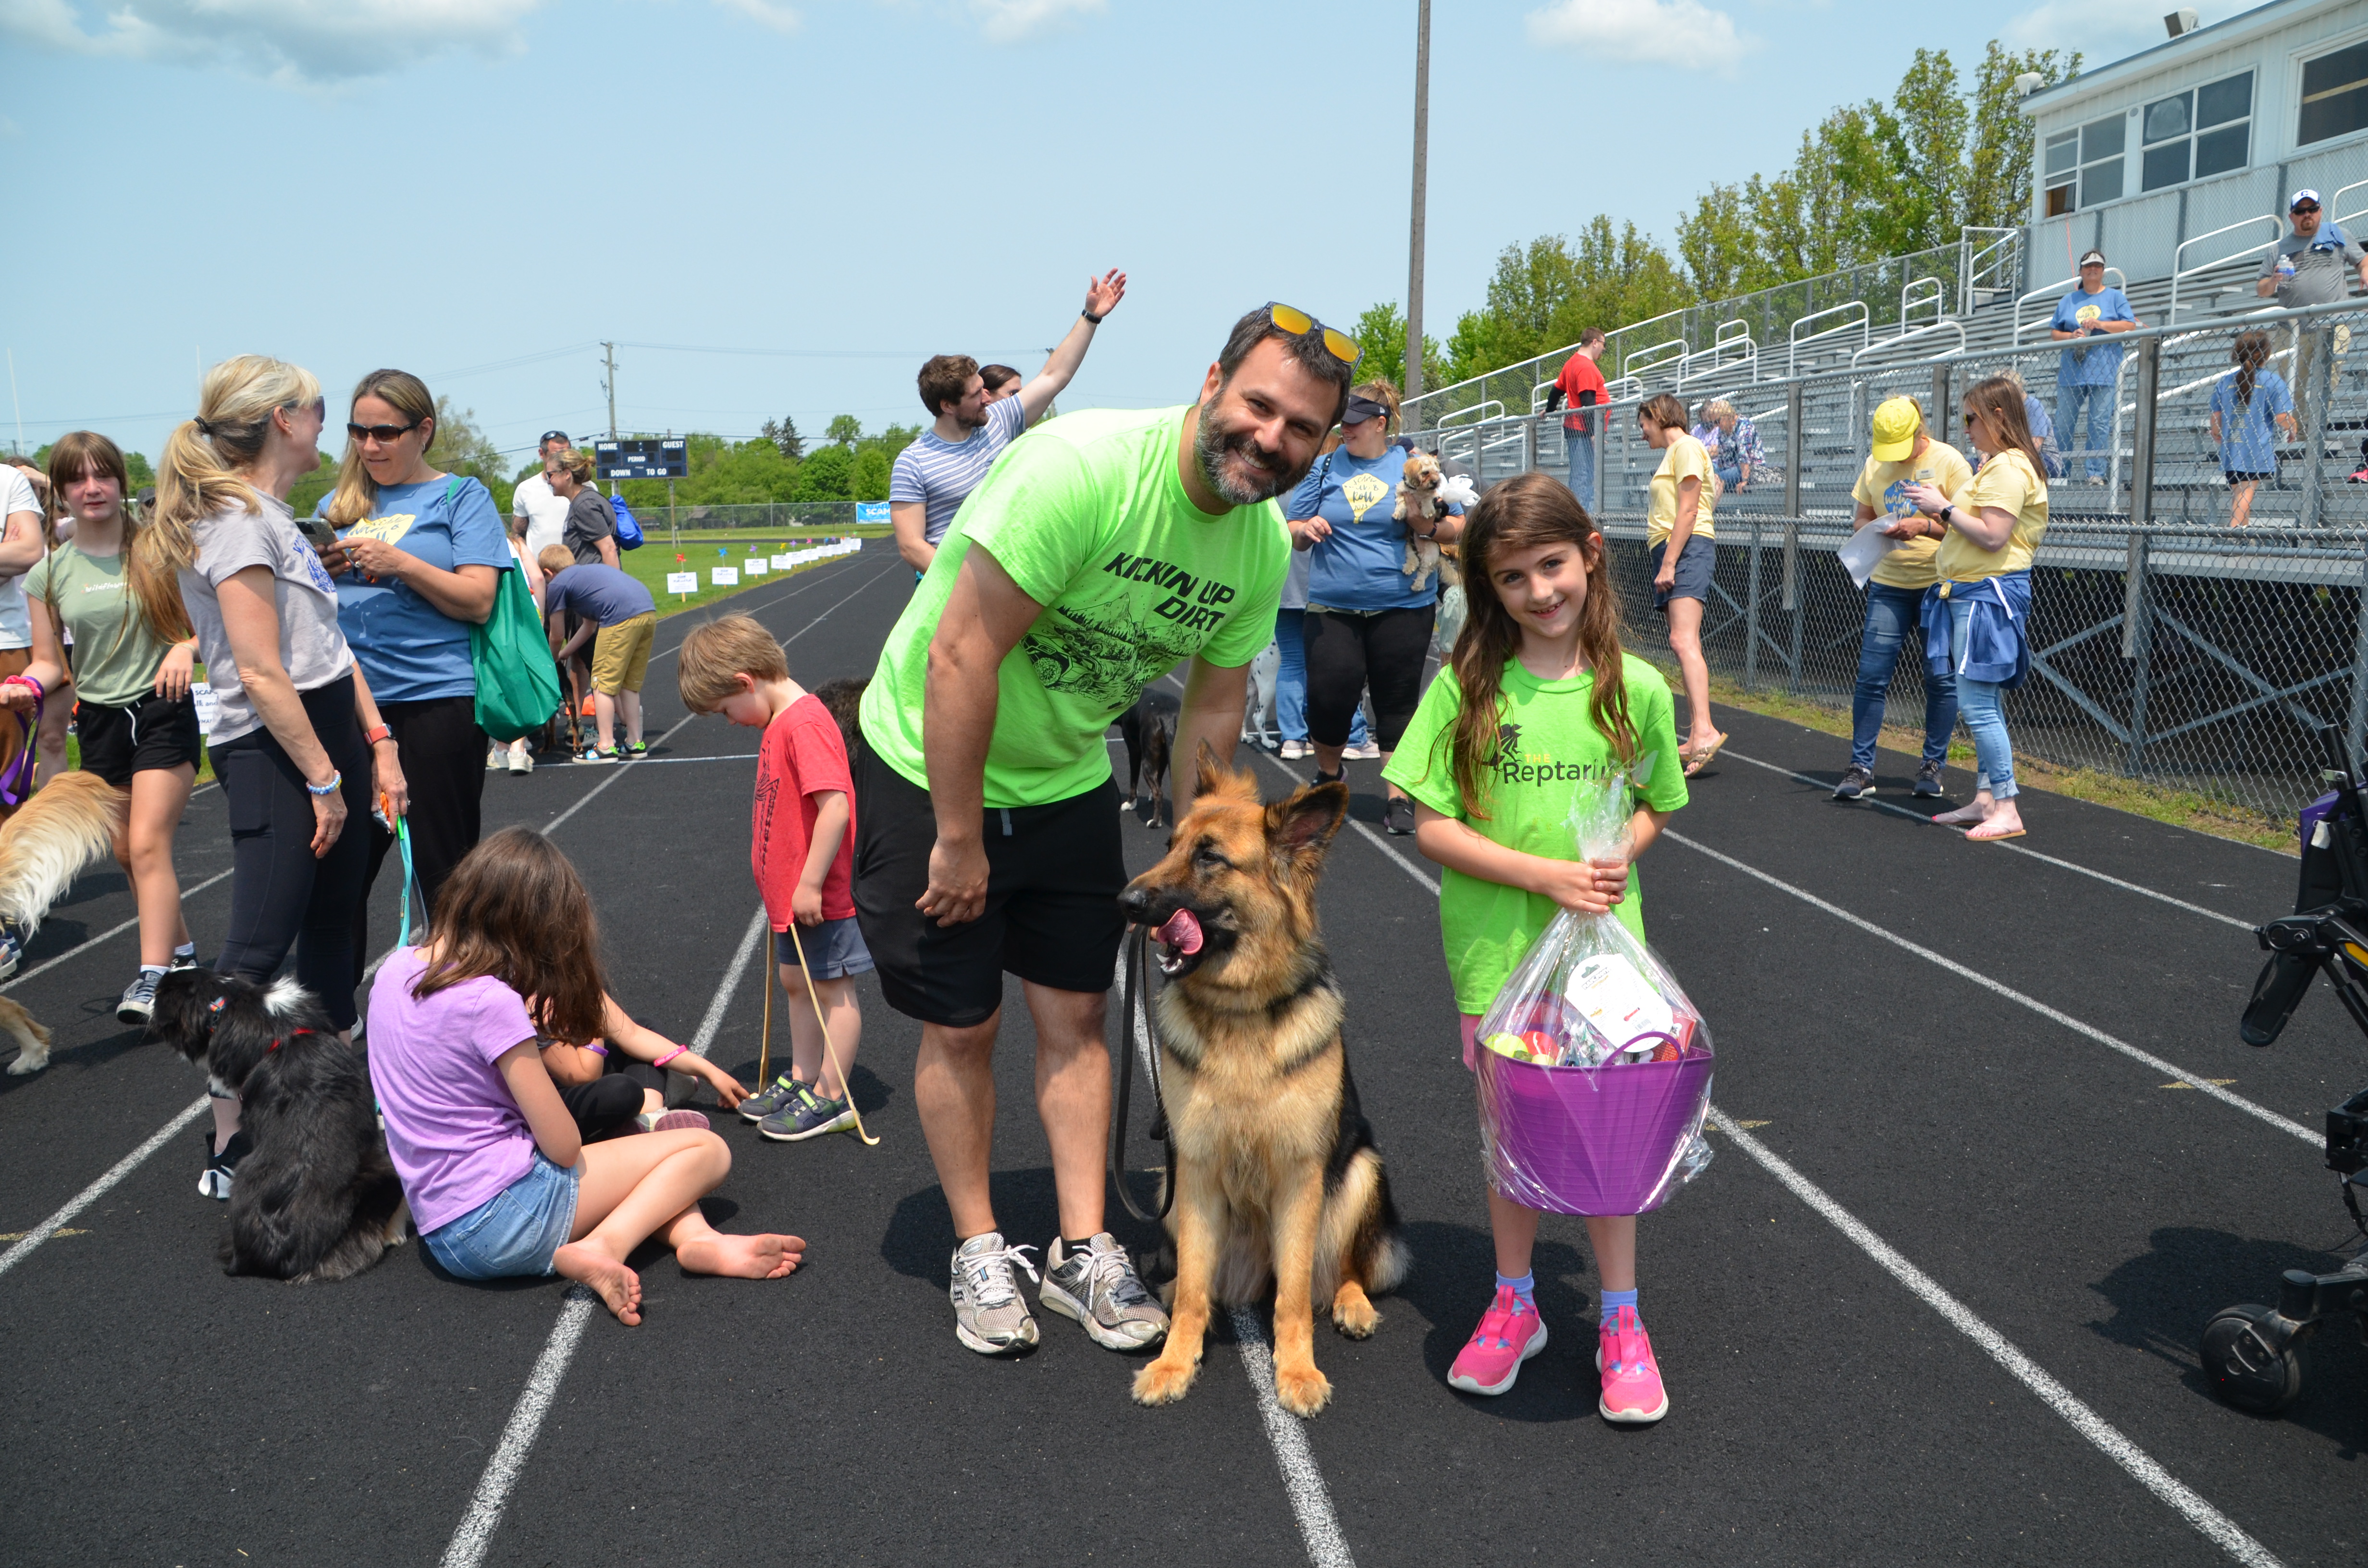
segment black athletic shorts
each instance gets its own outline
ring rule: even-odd
[[[983,840],[991,870],[984,915],[973,922],[944,927],[914,906],[926,891],[937,827],[929,795],[861,745],[855,761],[857,840],[852,887],[860,925],[888,1006],[911,1017],[957,1028],[975,1026],[993,1017],[1002,1004],[1005,972],[1059,990],[1101,993],[1110,988],[1125,923],[1115,901],[1126,884],[1117,787],[1111,779],[1083,794],[1044,806],[986,809]]]
[[[129,707],[108,707],[82,700],[74,710],[81,768],[120,789],[128,789],[136,771],[170,769],[186,763],[194,768],[200,761],[201,741],[194,701],[186,696],[176,699],[150,696]]]

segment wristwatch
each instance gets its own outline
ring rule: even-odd
[[[1081,311],[1081,314],[1084,320],[1089,324],[1099,325],[1105,318],[1101,315],[1098,315],[1088,311]]]
[[[379,742],[392,738],[391,728],[382,722],[365,733],[365,741],[367,745],[375,746]]]

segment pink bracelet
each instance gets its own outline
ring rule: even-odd
[[[31,688],[39,699],[46,699],[46,692],[41,684],[28,674],[18,674],[10,676],[0,681],[0,685],[9,684],[21,685]]]
[[[678,1044],[675,1049],[657,1059],[653,1064],[655,1068],[664,1069],[677,1058],[688,1052],[689,1047]]]

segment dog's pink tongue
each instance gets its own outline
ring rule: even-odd
[[[1203,935],[1199,923],[1190,912],[1179,909],[1169,920],[1154,933],[1156,938],[1178,952],[1188,955],[1197,952],[1203,944]]]

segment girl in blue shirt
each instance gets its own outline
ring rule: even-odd
[[[1417,588],[1403,569],[1406,527],[1393,517],[1407,452],[1391,440],[1400,409],[1397,388],[1383,378],[1353,388],[1341,423],[1341,440],[1296,489],[1284,506],[1294,548],[1311,556],[1304,628],[1307,718],[1319,783],[1340,778],[1352,715],[1368,686],[1374,700],[1373,737],[1385,765],[1418,704],[1436,610],[1437,577]],[[1414,802],[1390,783],[1384,822],[1391,834],[1414,832]],[[1432,538],[1441,545],[1454,541],[1461,517],[1440,518]]]
[[[2232,495],[2231,528],[2246,528],[2258,483],[2275,478],[2277,430],[2283,429],[2289,440],[2300,439],[2290,388],[2277,373],[2266,369],[2271,342],[2266,332],[2252,330],[2238,334],[2231,356],[2238,369],[2222,377],[2213,391],[2210,405],[2210,427]]]

